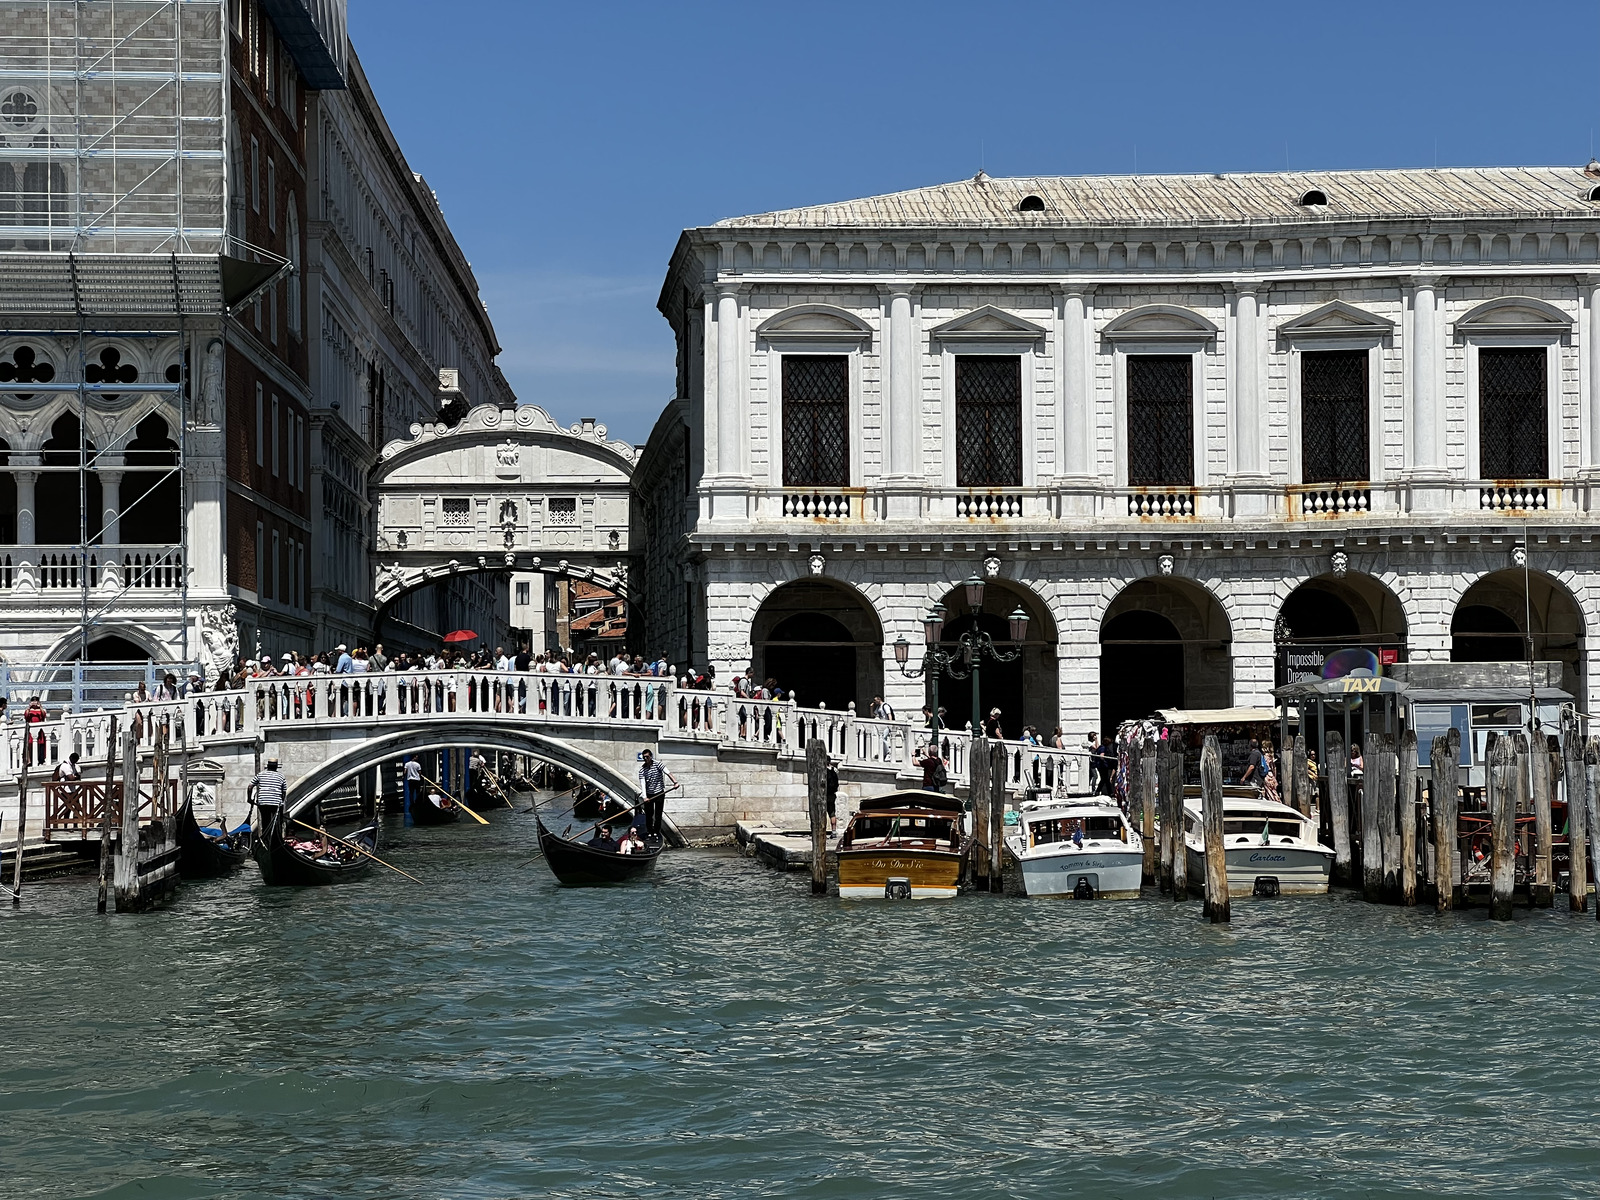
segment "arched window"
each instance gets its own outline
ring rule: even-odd
[[[134,364],[123,359],[121,351],[114,347],[108,347],[101,350],[94,360],[85,365],[85,379],[87,383],[104,385],[112,383],[131,384],[138,380],[138,370]],[[116,401],[120,393],[100,393],[105,401]]]
[[[286,198],[286,217],[285,221],[287,254],[291,264],[291,270],[287,283],[287,323],[290,334],[298,340],[302,333],[302,258],[300,242],[300,228],[294,196],[291,192]]]
[[[180,482],[171,469],[177,465],[177,445],[171,438],[168,424],[159,414],[151,413],[137,425],[134,438],[128,442],[124,454],[127,471],[122,482],[121,501],[120,539],[123,543],[146,545],[172,545],[180,540]]]
[[[0,360],[0,383],[47,383],[54,379],[55,371],[53,365],[32,347],[24,345],[16,348],[9,361]],[[35,393],[11,393],[16,400],[23,401],[31,399]]]
[[[1046,207],[1042,197],[1035,195],[1028,195],[1021,200],[1018,206],[1018,212],[1044,212]]]
[[[1329,203],[1326,193],[1319,189],[1310,189],[1301,196],[1299,203],[1302,207],[1325,206]]]
[[[94,444],[81,439],[79,420],[75,413],[68,412],[57,418],[51,428],[51,438],[41,446],[41,465],[47,468],[69,467],[74,470],[47,470],[40,473],[35,494],[35,539],[41,545],[76,545],[82,542],[84,505],[90,517],[89,526],[90,542],[96,539],[103,510],[101,480],[95,471],[88,472],[81,493],[77,468],[80,463],[80,452],[92,461]]]

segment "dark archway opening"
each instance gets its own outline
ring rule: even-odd
[[[1561,687],[1576,697],[1581,707],[1585,707],[1585,620],[1573,597],[1560,582],[1540,571],[1509,568],[1482,577],[1465,592],[1453,613],[1451,659],[1457,662],[1510,663],[1527,661],[1531,650],[1533,661],[1562,663]]]
[[[1364,649],[1381,661],[1405,662],[1407,626],[1400,600],[1379,579],[1353,572],[1346,576],[1325,575],[1306,581],[1287,597],[1280,610],[1276,631],[1278,685],[1320,676],[1328,658],[1348,648]]]
[[[139,423],[125,451],[124,460],[128,470],[122,482],[121,495],[120,541],[124,543],[163,546],[180,542],[181,508],[180,482],[174,469],[177,465],[177,444],[170,439],[168,425],[162,417],[152,413]]]
[[[978,672],[978,713],[985,723],[996,708],[1003,737],[1017,740],[1026,725],[1033,725],[1046,740],[1057,724],[1059,708],[1056,627],[1047,609],[1035,594],[1000,579],[987,579],[981,609],[976,615],[967,603],[964,586],[953,589],[942,598],[946,613],[941,649],[946,652],[960,652],[960,635],[976,630],[988,635],[1000,652],[1020,654],[1015,661],[1001,662],[985,655]],[[948,728],[966,729],[973,718],[973,680],[944,675],[935,680],[925,676],[927,702],[933,704],[935,691]],[[1012,642],[1008,617],[1020,606],[1030,617],[1023,643]]]
[[[1182,707],[1184,700],[1184,648],[1180,633],[1172,621],[1158,613],[1134,609],[1108,620],[1102,628],[1101,672],[1102,686],[1101,709],[1102,732],[1114,732],[1122,721],[1143,718],[1158,708]]]
[[[3,469],[10,466],[9,443],[4,439],[0,439],[0,545],[14,545],[17,540],[17,493],[15,480],[9,471]]]
[[[1451,623],[1452,644],[1451,659],[1456,662],[1481,663],[1526,661],[1528,657],[1527,640],[1520,625],[1514,618],[1494,607],[1483,604],[1464,605],[1457,608]]]
[[[770,679],[808,708],[824,704],[831,709],[845,709],[853,701],[864,716],[874,696],[881,696],[883,685],[882,629],[869,603],[851,587],[825,579],[806,579],[788,583],[771,592],[757,612],[751,630],[752,657],[749,674],[759,683]]]
[[[40,545],[69,547],[83,542],[83,513],[90,514],[88,532],[91,543],[97,539],[103,508],[101,482],[97,473],[89,470],[80,492],[80,450],[91,457],[96,447],[84,441],[80,449],[80,428],[77,414],[65,413],[51,426],[51,437],[42,446],[41,465],[47,468],[74,468],[41,471],[35,489],[35,539]]]
[[[781,620],[769,634],[765,657],[765,678],[772,678],[787,689],[799,689],[809,707],[824,703],[829,709],[845,708],[856,698],[857,648],[849,630],[840,621],[821,613],[803,613]]]

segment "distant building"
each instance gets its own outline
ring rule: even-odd
[[[1581,703],[1594,683],[1600,573],[1592,511],[1600,468],[1600,167],[968,180],[881,197],[729,219],[681,236],[659,299],[678,341],[678,395],[657,423],[635,472],[636,640],[689,661],[774,676],[804,703],[864,704],[880,693],[906,713],[923,703],[926,683],[898,669],[895,642],[919,665],[930,606],[945,605],[944,640],[976,627],[1008,646],[1007,617],[1019,607],[1029,619],[1016,663],[983,666],[981,706],[1002,708],[1008,734],[1027,723],[1082,732],[1160,707],[1260,703],[1295,662],[1354,646],[1391,661],[1554,659]],[[969,711],[970,682],[944,678],[939,697],[959,725]],[[987,582],[981,612],[970,611],[961,583],[973,574]]]

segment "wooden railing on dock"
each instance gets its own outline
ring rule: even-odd
[[[98,839],[108,800],[110,804],[109,825],[114,829],[120,828],[124,785],[120,779],[108,785],[104,780],[51,781],[44,782],[44,836],[46,840],[75,837],[81,840]],[[147,825],[174,815],[179,807],[179,781],[173,777],[159,798],[155,795],[153,786],[139,790],[139,823]]]

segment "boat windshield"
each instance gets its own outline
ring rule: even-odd
[[[954,845],[959,840],[954,820],[949,817],[884,813],[886,814],[858,815],[847,831],[845,845],[856,845],[880,843],[898,845],[920,842],[929,843],[947,841]]]
[[[1029,823],[1030,845],[1036,846],[1072,840],[1076,831],[1081,831],[1084,840],[1125,840],[1124,826],[1118,816],[1108,814],[1035,820]]]
[[[1264,829],[1272,836],[1299,837],[1303,834],[1301,821],[1289,819],[1280,819],[1269,820],[1263,817],[1237,819],[1229,818],[1224,821],[1224,835],[1261,835]]]

